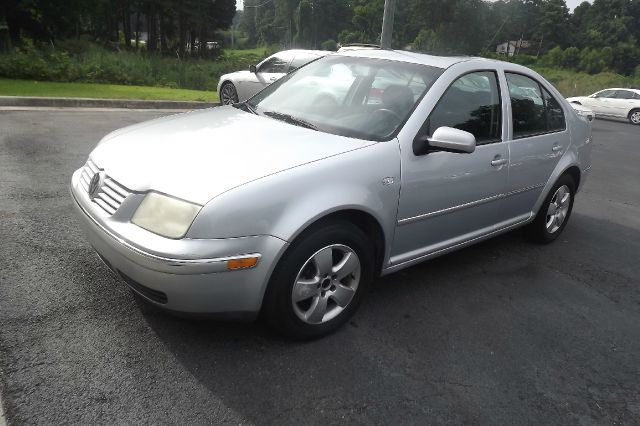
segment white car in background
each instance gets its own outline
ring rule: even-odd
[[[623,88],[610,88],[595,93],[589,96],[567,98],[567,101],[573,104],[582,105],[592,110],[597,117],[607,117],[627,119],[631,124],[640,125],[640,90]]]
[[[277,53],[265,59],[257,65],[253,65],[247,70],[226,74],[220,77],[217,89],[221,103],[225,105],[247,100],[265,87],[274,82],[288,73],[314,60],[331,53],[330,51],[312,50],[285,50]]]

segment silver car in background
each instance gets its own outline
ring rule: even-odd
[[[270,84],[276,81],[288,73],[314,60],[331,53],[330,51],[312,50],[296,50],[290,50],[282,51],[266,58],[257,65],[252,65],[249,70],[239,71],[232,73],[222,75],[219,80],[217,90],[221,103],[225,105],[247,100]]]
[[[522,226],[534,240],[545,243],[555,240],[567,224],[577,191],[583,186],[591,166],[591,123],[575,114],[559,92],[537,73],[515,64],[470,57],[437,57],[408,52],[368,49],[328,55],[280,79],[247,102],[167,117],[118,130],[104,137],[90,155],[87,163],[73,174],[70,187],[85,234],[104,262],[146,301],[168,310],[193,313],[217,313],[254,318],[260,311],[274,328],[294,338],[312,338],[334,331],[353,314],[375,278]]]

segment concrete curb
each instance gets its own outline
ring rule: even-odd
[[[84,108],[113,108],[136,109],[171,109],[175,110],[188,109],[198,109],[212,107],[220,105],[220,103],[187,101],[174,101],[111,99],[77,98],[35,97],[0,96],[0,106],[11,107],[44,107],[63,108],[67,107]]]

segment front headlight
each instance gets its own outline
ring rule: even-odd
[[[157,193],[153,192],[147,194],[132,218],[131,222],[147,230],[169,238],[180,238],[185,235],[202,206],[177,199]]]

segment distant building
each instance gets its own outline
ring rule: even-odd
[[[516,40],[514,41],[508,41],[500,44],[496,46],[496,53],[509,56],[513,56],[518,54],[522,51],[528,50],[531,46],[530,41],[526,40]]]

